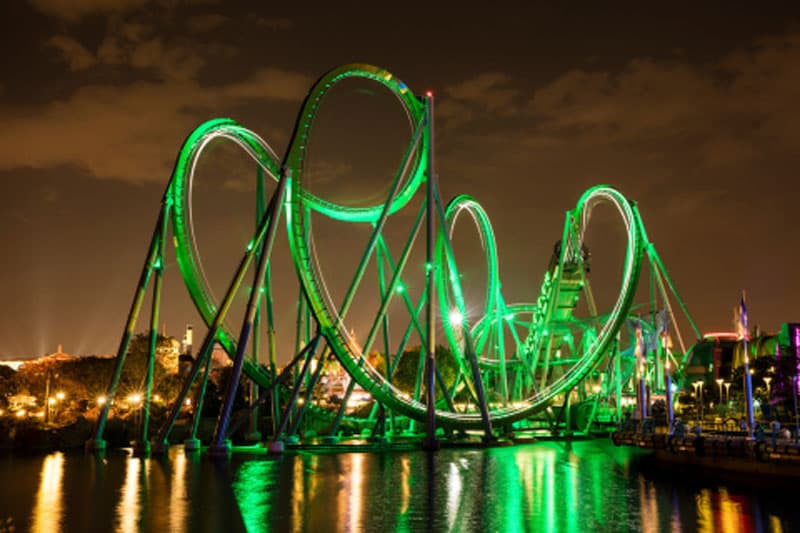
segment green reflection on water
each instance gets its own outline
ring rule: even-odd
[[[617,524],[631,524],[625,510],[626,490],[619,490],[626,482],[629,457],[618,449],[603,450],[592,444],[543,443],[530,446],[481,450],[443,450],[434,454],[415,452],[358,453],[334,455],[290,455],[277,459],[254,459],[243,462],[235,476],[233,487],[245,524],[250,532],[272,529],[294,530],[361,530],[414,531],[423,526],[446,531],[483,529],[508,532],[539,530],[577,532],[591,528],[612,528]],[[642,519],[658,521],[658,514],[643,510]],[[641,495],[641,507],[653,506],[647,495]],[[614,513],[607,512],[610,501],[620,508]]]
[[[138,459],[114,453],[103,459],[78,453],[41,456],[5,456],[0,461],[0,519],[11,518],[18,531],[224,531],[333,531],[356,530],[384,533],[399,531],[714,531],[723,533],[745,531],[794,531],[800,522],[795,490],[720,486],[708,476],[665,473],[658,475],[637,465],[637,454],[603,442],[550,443],[484,450],[443,450],[437,453],[405,452],[342,454],[290,454],[277,458],[234,456],[232,463],[210,462],[176,447],[167,459]]]
[[[676,478],[649,478],[636,463],[641,454],[603,442],[549,443],[482,450],[442,450],[436,453],[410,452],[287,455],[278,459],[257,458],[243,461],[235,474],[233,490],[248,531],[499,531],[508,532],[535,531],[560,532],[607,531],[781,531],[785,519],[758,509],[758,496],[732,496],[727,489],[675,485]]]
[[[275,482],[276,462],[267,460],[249,461],[242,464],[233,483],[233,490],[241,512],[244,523],[248,531],[257,531],[266,529],[265,518],[269,516],[273,497],[272,492],[275,488]]]

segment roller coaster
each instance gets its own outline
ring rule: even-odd
[[[417,96],[401,81],[383,68],[353,63],[329,71],[313,85],[302,104],[286,154],[281,159],[259,135],[230,119],[211,120],[194,129],[183,144],[167,186],[116,356],[113,376],[88,449],[105,449],[104,431],[131,340],[148,290],[152,287],[149,358],[138,447],[144,452],[164,451],[187,398],[195,402],[188,447],[198,447],[197,430],[215,345],[222,345],[233,365],[208,453],[227,453],[234,420],[233,404],[240,380],[249,379],[260,394],[253,394],[249,413],[266,404],[273,422],[270,450],[278,451],[301,438],[304,416],[328,417],[326,442],[336,441],[344,424],[368,428],[373,436],[416,434],[426,447],[436,447],[441,432],[478,432],[486,441],[530,426],[535,419],[556,422],[572,400],[588,407],[580,426],[584,431],[606,411],[617,421],[628,399],[649,393],[670,395],[669,379],[681,371],[687,351],[677,315],[684,316],[698,339],[700,335],[648,236],[636,205],[610,186],[600,185],[587,190],[567,216],[535,302],[508,304],[503,294],[495,235],[489,217],[476,199],[463,194],[444,204],[435,167],[434,95]],[[331,89],[348,78],[379,84],[395,96],[410,123],[410,140],[383,202],[357,207],[341,205],[310,192],[306,161],[317,115]],[[233,143],[255,161],[257,224],[222,299],[214,299],[203,265],[194,230],[192,200],[194,177],[205,148],[218,139]],[[182,279],[207,331],[181,389],[157,433],[149,428],[152,382],[167,243],[171,233]],[[626,235],[620,285],[613,303],[603,308],[595,301],[590,281],[591,257],[585,237],[593,209],[601,203],[613,206]],[[342,297],[337,298],[326,285],[311,224],[331,220],[367,227],[370,235]],[[271,262],[277,232],[284,223],[299,285],[294,349],[285,368],[278,370]],[[473,220],[485,254],[486,290],[480,310],[468,309],[453,244],[454,231],[465,214]],[[347,384],[337,402],[323,401],[320,385],[334,361],[348,374]],[[355,336],[350,319],[355,301],[372,303],[375,309],[365,335]],[[391,242],[384,231],[388,221],[402,211],[412,222],[404,243]],[[231,330],[229,313],[238,293],[247,293],[247,304],[238,334]],[[643,269],[650,273],[646,312],[635,306]],[[396,384],[397,368],[411,363],[416,370],[413,386]],[[355,391],[370,398],[368,410],[356,413],[348,406]],[[264,193],[269,178],[276,184],[268,203]],[[243,283],[252,274],[252,287]]]

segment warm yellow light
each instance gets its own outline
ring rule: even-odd
[[[56,399],[52,397],[51,396],[48,400],[48,405],[54,405],[56,403]]]
[[[42,418],[44,417],[44,412],[42,411],[38,412],[36,414],[37,417]]]
[[[153,400],[156,402],[160,402],[161,400],[161,399],[160,395],[156,394],[155,396],[154,394]]]
[[[186,406],[191,406],[192,402],[190,398],[187,398],[184,403],[185,403]]]
[[[64,399],[65,397],[65,396],[64,392],[59,391],[56,395],[56,398],[60,401]]]
[[[102,395],[97,397],[96,402],[99,405],[104,405],[106,402],[107,401],[106,396]]]
[[[133,394],[128,397],[128,402],[131,403],[137,404],[141,402],[142,398],[143,397],[139,394]]]
[[[24,418],[26,415],[26,411],[24,410],[20,410],[16,412],[16,416],[19,418]]]

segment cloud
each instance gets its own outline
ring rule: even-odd
[[[253,76],[243,81],[229,85],[223,89],[224,95],[231,98],[268,98],[280,100],[296,100],[299,94],[304,96],[310,87],[310,79],[305,75],[294,72],[272,67],[260,69],[254,72]]]
[[[293,28],[293,24],[291,20],[287,18],[267,17],[262,17],[260,16],[255,19],[258,26],[261,26],[274,31],[283,30],[287,30]]]
[[[187,80],[194,79],[196,75],[205,62],[192,46],[180,44],[174,45],[167,44],[159,38],[153,38],[138,44],[131,50],[130,59],[130,65],[136,68],[152,69],[165,79]]]
[[[156,36],[155,25],[141,22],[125,23],[113,20],[105,37],[99,46],[97,54],[99,61],[108,65],[126,66],[155,72],[161,79],[187,80],[194,79],[205,63],[200,51],[207,49],[209,45],[197,43],[189,39],[174,38],[170,35],[169,39]]]
[[[126,87],[103,85],[88,86],[80,89],[65,100],[56,102],[39,109],[0,109],[6,117],[0,136],[0,169],[10,169],[22,167],[49,168],[65,165],[81,168],[95,177],[138,182],[152,181],[163,182],[171,171],[176,151],[189,132],[202,120],[218,114],[221,101],[227,109],[250,99],[300,101],[312,80],[298,73],[271,68],[259,72],[253,78],[233,84],[205,87],[191,80],[172,79],[162,82],[137,83]]]
[[[710,65],[693,65],[671,61],[632,60],[621,73],[576,71],[568,72],[534,93],[528,109],[534,126],[527,140],[532,147],[567,143],[605,146],[624,143],[657,143],[666,148],[678,145],[698,156],[700,164],[712,166],[736,165],[758,153],[769,153],[779,145],[784,149],[797,149],[800,112],[794,102],[800,88],[800,34],[790,34],[777,38],[764,39],[748,50],[739,50]]]
[[[478,75],[468,80],[445,88],[442,103],[437,105],[436,112],[437,118],[442,119],[445,128],[453,128],[473,120],[490,117],[506,116],[514,112],[514,101],[521,94],[520,90],[512,86],[513,80],[508,74],[497,72],[486,72]]]
[[[198,33],[208,32],[209,31],[217,28],[223,24],[228,20],[225,16],[218,14],[203,14],[189,17],[186,22],[188,28],[191,32]]]
[[[149,0],[29,0],[32,5],[43,14],[63,19],[71,22],[75,22],[88,15],[99,14],[119,13],[133,10],[142,7],[151,1]]]
[[[72,38],[64,35],[56,35],[47,40],[45,45],[54,48],[60,52],[63,58],[67,63],[71,71],[84,70],[96,64],[96,59],[92,53],[81,44]]]
[[[594,154],[600,160],[608,162],[616,150],[667,175],[675,170],[673,160],[702,169],[726,170],[743,175],[742,164],[754,165],[774,157],[786,157],[800,152],[800,109],[795,102],[800,90],[800,32],[761,39],[707,64],[696,64],[680,59],[658,60],[634,57],[618,71],[576,69],[565,72],[526,95],[518,90],[519,84],[504,72],[487,72],[449,87],[437,107],[437,114],[448,133],[448,143],[503,151],[505,146],[512,145],[522,152],[516,158],[554,157],[554,152]]]

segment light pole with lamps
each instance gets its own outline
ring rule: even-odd
[[[715,380],[718,385],[719,389],[719,403],[721,403],[725,400],[723,400],[723,395],[722,388],[724,380],[722,378],[718,378],[720,379]]]
[[[703,420],[703,412],[704,408],[703,401],[703,392],[704,380],[698,380],[697,382],[699,393],[699,412],[701,424]]]
[[[730,388],[732,384],[731,382],[724,382],[725,389],[726,393],[726,403],[729,402],[730,402]]]

